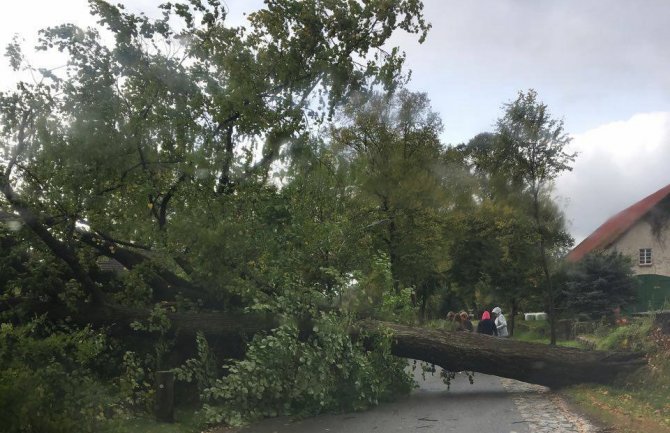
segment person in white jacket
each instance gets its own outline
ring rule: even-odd
[[[495,324],[498,331],[498,337],[508,337],[509,335],[507,328],[506,320],[504,316],[500,307],[496,307],[491,311],[496,315]]]

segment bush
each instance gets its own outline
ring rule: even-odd
[[[56,433],[94,431],[105,417],[104,412],[113,402],[111,389],[100,384],[92,370],[93,365],[106,346],[105,337],[89,328],[75,330],[66,328],[54,329],[46,325],[40,319],[18,327],[8,323],[0,325],[0,410],[0,424],[6,433]]]
[[[635,320],[628,325],[614,328],[601,328],[596,333],[602,335],[604,329],[609,329],[610,331],[600,338],[596,347],[600,350],[622,350],[650,352],[654,349],[652,342],[649,337],[653,324],[653,319],[649,318]]]
[[[550,333],[549,323],[545,321],[539,321],[532,320],[528,321],[517,321],[515,324],[515,338],[523,340],[535,340],[542,339],[548,336]]]
[[[282,415],[308,416],[326,412],[364,409],[399,393],[408,393],[414,382],[405,370],[407,361],[390,355],[390,338],[376,338],[363,344],[363,340],[352,341],[348,333],[349,322],[333,314],[325,314],[315,322],[312,335],[306,339],[300,339],[298,327],[294,324],[285,324],[263,336],[256,336],[249,345],[245,359],[229,362],[226,367],[228,375],[219,379],[203,393],[205,415],[208,422],[238,425],[264,417]]]

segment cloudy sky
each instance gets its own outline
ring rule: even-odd
[[[421,46],[412,38],[400,35],[393,40],[407,52],[407,66],[413,71],[411,89],[429,93],[435,110],[441,114],[445,125],[444,141],[451,144],[463,143],[479,132],[490,130],[501,112],[501,104],[514,99],[518,90],[534,88],[556,117],[564,119],[566,129],[574,138],[571,148],[579,153],[572,172],[558,179],[555,193],[566,213],[573,236],[579,241],[612,215],[670,182],[670,27],[666,24],[670,13],[670,1],[666,0],[424,0],[426,16],[433,26],[427,41]],[[4,5],[0,21],[0,45],[5,46],[16,32],[31,43],[38,29],[55,23],[72,22],[84,26],[92,23],[84,0],[22,0]],[[242,23],[243,13],[262,3],[258,0],[226,0],[232,22]],[[152,15],[159,0],[122,0],[132,10],[142,10]],[[0,66],[0,87],[4,88],[16,79],[3,62]]]

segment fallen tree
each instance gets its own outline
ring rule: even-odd
[[[114,47],[108,47],[96,31],[85,32],[70,26],[52,28],[41,33],[41,49],[55,48],[69,55],[67,74],[44,73],[39,85],[21,83],[14,92],[0,94],[0,210],[11,223],[4,248],[17,249],[6,261],[17,279],[0,298],[0,311],[30,317],[47,312],[50,318],[113,328],[121,334],[133,332],[129,324],[152,317],[146,306],[189,304],[188,308],[207,308],[207,312],[164,311],[174,333],[189,338],[201,330],[209,337],[246,337],[278,327],[277,317],[237,313],[271,298],[282,284],[317,283],[321,294],[335,295],[333,274],[340,278],[358,270],[360,255],[343,246],[388,224],[389,241],[379,232],[363,242],[375,249],[381,240],[388,244],[390,269],[398,264],[397,244],[401,217],[378,220],[377,209],[364,209],[368,221],[346,211],[328,218],[329,210],[320,205],[336,197],[338,210],[368,205],[368,198],[348,201],[360,187],[354,184],[323,188],[306,203],[314,212],[288,212],[306,197],[302,187],[289,194],[269,181],[271,163],[284,154],[307,153],[306,139],[318,118],[331,117],[342,102],[367,91],[369,81],[394,90],[402,80],[400,51],[378,52],[392,32],[403,30],[423,38],[430,25],[424,21],[420,2],[399,0],[358,2],[270,2],[267,9],[254,14],[248,31],[227,27],[225,8],[217,2],[186,2],[164,8],[164,19],[152,21],[101,1],[89,2],[101,25],[116,35]],[[479,335],[447,333],[378,322],[364,322],[361,326],[371,332],[391,330],[395,355],[432,362],[452,371],[471,370],[553,386],[582,382],[605,382],[642,364],[641,355],[578,351],[487,338]],[[41,279],[26,259],[40,250],[59,260],[60,268]],[[94,263],[102,255],[116,260],[133,274],[110,283]],[[435,148],[413,163],[424,173],[433,173]],[[264,157],[252,165],[246,147],[256,141]],[[25,61],[15,44],[7,55],[18,70]],[[429,233],[441,231],[432,216],[415,227],[431,226]],[[446,201],[435,208],[426,206],[426,215],[440,215],[436,210],[456,205]],[[170,16],[186,21],[178,30],[169,29]],[[307,338],[311,327],[307,321],[300,326],[300,338]],[[182,46],[185,40],[190,48],[182,55],[167,47]],[[401,197],[415,195],[410,184],[404,184]],[[320,177],[305,177],[301,182],[322,184]],[[394,215],[383,197],[383,214]],[[426,100],[409,98],[407,107]],[[75,299],[82,304],[76,311],[70,308]],[[370,249],[364,259],[377,260]],[[428,233],[418,238],[441,240]],[[324,107],[312,113],[316,102]],[[427,141],[421,133],[416,144]],[[339,17],[348,17],[344,27]]]
[[[558,388],[580,383],[611,383],[620,375],[629,374],[645,364],[644,354],[635,352],[596,351],[524,342],[465,332],[453,332],[413,327],[384,322],[368,321],[361,324],[362,328],[370,332],[378,332],[385,329],[392,333],[392,353],[397,356],[420,360],[434,364],[450,371],[472,371],[504,377],[554,388]]]
[[[363,330],[366,334],[390,333],[392,340],[391,350],[393,355],[432,363],[449,371],[471,371],[524,381],[553,388],[558,388],[581,383],[612,383],[618,376],[630,374],[646,363],[644,353],[630,352],[598,351],[563,347],[498,338],[474,333],[448,331],[401,325],[394,323],[369,320],[356,323],[351,332],[353,338],[357,338]],[[280,324],[277,319],[268,314],[235,314],[223,312],[189,312],[166,314],[174,330],[183,336],[194,335],[200,330],[209,337],[241,337],[247,339],[259,332],[269,331]],[[96,307],[78,317],[82,322],[108,325],[142,321],[149,313],[140,309],[111,305]],[[299,326],[304,338],[311,328],[309,319],[305,319]]]

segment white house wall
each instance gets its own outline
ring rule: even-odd
[[[615,250],[633,258],[633,269],[637,275],[652,274],[670,276],[670,238],[666,229],[660,240],[655,237],[649,223],[643,219],[634,224],[631,228],[614,243],[608,250]],[[652,265],[639,265],[639,250],[643,248],[652,248]]]

